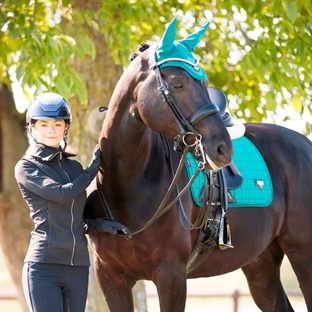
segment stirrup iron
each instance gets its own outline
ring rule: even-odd
[[[224,210],[223,206],[222,208],[222,211],[220,223],[219,238],[218,244],[220,249],[223,250],[230,248],[234,248],[234,247],[231,243],[231,236],[230,227],[226,213]]]

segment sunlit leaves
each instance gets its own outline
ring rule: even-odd
[[[0,37],[1,43],[0,60],[7,72],[13,64],[16,69],[16,79],[24,86],[34,87],[35,93],[39,93],[46,90],[54,91],[61,93],[64,97],[69,98],[76,93],[84,104],[87,100],[85,85],[78,74],[69,66],[68,62],[74,54],[83,58],[88,53],[93,59],[95,55],[95,48],[88,36],[80,37],[80,44],[77,45],[75,39],[65,34],[60,33],[60,30],[56,27],[57,21],[53,23],[49,23],[49,19],[53,19],[57,14],[57,9],[54,5],[48,7],[44,1],[36,1],[36,14],[34,14],[34,3],[29,4],[29,1],[20,0],[18,5],[7,1],[1,6],[2,18]],[[5,71],[0,77],[3,82]]]
[[[71,62],[77,57],[81,58],[88,57],[94,60],[100,44],[90,40],[90,31],[100,33],[114,58],[116,64],[121,63],[126,67],[129,63],[129,53],[135,51],[140,43],[152,39],[159,39],[168,23],[177,15],[179,36],[191,33],[195,28],[210,20],[211,24],[200,45],[194,51],[200,59],[200,63],[208,74],[210,84],[223,90],[231,102],[231,113],[248,121],[260,121],[279,107],[292,107],[297,112],[312,111],[312,94],[311,88],[312,80],[311,19],[312,11],[310,1],[279,0],[254,1],[244,0],[211,1],[207,0],[179,1],[105,0],[96,11],[85,10],[77,11],[74,7],[64,8],[70,3],[62,2],[64,15],[60,16],[56,2],[52,1],[49,8],[43,0],[37,0],[37,11],[35,20],[33,7],[25,0],[20,0],[18,6],[6,0],[1,8],[4,18],[2,26],[8,30],[0,32],[0,71],[1,79],[7,79],[5,67],[15,64],[17,77],[22,84],[36,85],[38,90],[47,86],[71,95],[76,92],[84,102],[87,98],[85,86],[77,72],[70,70]],[[61,20],[62,29],[57,21],[53,27],[47,21],[57,14]]]
[[[276,111],[277,105],[285,106],[292,105],[296,111],[303,113],[302,107],[307,107],[311,110],[311,88],[309,81],[311,81],[311,70],[306,70],[311,67],[311,33],[309,29],[311,22],[311,17],[305,8],[304,2],[277,0],[264,2],[258,1],[245,3],[245,1],[231,1],[223,2],[222,9],[226,11],[224,18],[212,20],[216,25],[215,30],[210,30],[209,39],[213,44],[209,52],[213,57],[203,57],[208,62],[205,68],[208,73],[210,83],[224,90],[228,97],[231,95],[235,96],[238,106],[233,106],[232,113],[249,121],[259,118],[258,121],[265,117],[268,111]],[[235,40],[235,29],[241,31],[242,36],[246,36],[246,41],[235,41],[242,52],[248,44],[247,53],[240,58],[235,66],[224,65],[227,75],[227,81],[221,80],[219,73],[221,63],[226,55],[230,55],[232,46],[226,43]],[[239,12],[242,8],[246,10],[247,18],[244,25],[236,20],[234,29],[230,21],[234,16],[233,5],[237,6],[234,12]],[[260,84],[268,85],[268,90],[261,90]],[[252,32],[256,40],[250,40],[249,36]],[[258,106],[257,113],[252,109],[253,105]],[[293,6],[297,7],[291,14],[290,10]],[[283,5],[288,5],[288,13]],[[214,16],[222,16],[218,11]]]
[[[296,112],[301,112],[302,108],[302,105],[300,97],[297,95],[295,95],[292,100],[293,107]]]
[[[77,50],[76,48],[76,53],[81,59],[86,55],[92,56],[91,57],[91,59],[94,60],[96,55],[96,48],[94,44],[89,37],[85,32],[79,32],[77,35],[77,40],[79,48]]]

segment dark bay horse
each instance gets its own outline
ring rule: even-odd
[[[208,277],[224,274],[241,268],[246,276],[254,301],[262,311],[293,311],[280,281],[280,266],[286,253],[297,277],[309,311],[312,311],[312,178],[310,173],[312,166],[312,143],[302,135],[282,127],[268,124],[247,124],[245,135],[257,146],[266,162],[272,178],[274,196],[271,205],[263,209],[250,208],[228,209],[228,216],[231,228],[233,249],[220,250],[216,245],[207,260],[186,277],[186,265],[198,235],[198,230],[191,230],[181,224],[179,216],[183,205],[185,216],[194,223],[199,211],[188,190],[181,198],[182,205],[176,203],[158,218],[152,218],[166,195],[180,162],[181,153],[176,152],[183,144],[192,145],[193,150],[201,155],[202,165],[207,169],[217,170],[230,163],[233,151],[229,135],[217,110],[211,102],[207,89],[207,80],[194,76],[187,63],[180,66],[175,63],[162,67],[157,76],[152,65],[154,49],[148,48],[135,57],[118,82],[110,102],[99,140],[102,153],[102,163],[98,178],[98,186],[95,182],[90,186],[86,213],[88,217],[104,217],[101,193],[113,217],[133,231],[140,229],[144,224],[148,226],[130,238],[102,233],[89,235],[89,241],[94,251],[96,276],[111,311],[133,312],[132,288],[138,280],[151,280],[156,284],[161,312],[184,311],[187,291],[186,278]],[[189,181],[183,169],[177,182],[180,191]],[[189,46],[196,35],[192,34],[184,44]],[[171,202],[178,195],[173,191],[167,201]],[[177,105],[178,112],[170,108],[171,104]],[[193,44],[193,49],[198,43],[198,37]],[[157,61],[163,56],[158,52]],[[160,46],[164,47],[165,39]]]

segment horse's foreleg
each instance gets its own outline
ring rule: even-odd
[[[283,288],[280,278],[280,268],[284,254],[278,245],[276,241],[273,241],[269,247],[256,259],[242,269],[247,279],[251,295],[259,308],[264,312],[280,311],[287,312],[292,312],[294,311]]]
[[[94,262],[95,274],[99,285],[101,290],[105,296],[110,312],[129,312],[134,311],[132,291],[135,282],[131,282],[127,280],[119,273],[115,273],[113,269],[108,269],[102,261],[94,254]]]
[[[160,310],[161,312],[184,311],[185,307],[186,297],[186,280],[185,265],[179,265],[175,259],[171,259],[167,261],[162,261],[159,265],[156,272],[154,273],[153,280],[157,288],[159,298]]]

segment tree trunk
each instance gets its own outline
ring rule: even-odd
[[[14,177],[14,166],[24,154],[28,146],[28,140],[25,127],[25,118],[16,111],[12,92],[3,83],[0,87],[0,215],[1,219],[0,226],[0,241],[12,279],[17,289],[18,297],[24,311],[28,311],[24,298],[21,282],[21,275],[23,262],[29,243],[30,235],[33,225],[29,217],[29,210],[21,194]],[[78,153],[78,159],[84,167],[89,163],[95,146],[97,144],[102,124],[105,114],[97,111],[99,106],[108,104],[113,91],[123,71],[122,65],[115,65],[109,48],[102,33],[90,28],[86,24],[89,36],[96,46],[97,54],[94,61],[87,57],[83,61],[77,58],[73,59],[73,65],[86,81],[89,98],[87,105],[82,105],[76,96],[69,100],[73,115],[73,120],[69,132],[68,150]],[[92,267],[90,271],[90,283],[87,307],[88,311],[107,311],[105,300],[99,289],[94,276]],[[137,310],[146,312],[146,303],[144,283],[139,281],[134,289],[134,304]],[[100,2],[96,0],[87,2],[89,8],[97,8]],[[85,1],[77,1],[74,5],[75,9],[83,8]]]
[[[78,160],[85,166],[89,163],[95,146],[97,144],[105,114],[98,112],[98,107],[102,105],[108,105],[114,89],[123,71],[122,65],[115,65],[110,49],[105,41],[102,33],[85,25],[83,29],[87,30],[89,38],[92,40],[96,48],[97,54],[94,62],[88,56],[83,60],[75,58],[72,64],[74,68],[78,71],[86,82],[89,97],[87,105],[81,105],[77,97],[72,98],[69,102],[72,109],[73,117],[73,121],[69,133],[69,144],[73,151],[78,153]],[[103,295],[98,286],[94,273],[93,264],[90,271],[87,311],[108,311]],[[134,304],[137,311],[147,311],[146,306],[146,297],[144,283],[142,280],[135,287],[133,291],[134,297]],[[75,0],[73,9],[86,9],[85,5],[87,5],[87,9],[96,11],[99,6],[99,0],[92,0],[87,2]],[[92,255],[89,256],[92,264]]]
[[[15,165],[24,154],[28,146],[28,140],[26,135],[25,122],[25,118],[16,111],[13,95],[4,84],[0,84],[0,185],[0,241],[10,274],[17,289],[17,295],[24,311],[28,310],[23,294],[21,277],[23,262],[29,244],[30,236],[30,232],[33,227],[29,215],[29,210],[20,192],[14,176],[14,169]]]

